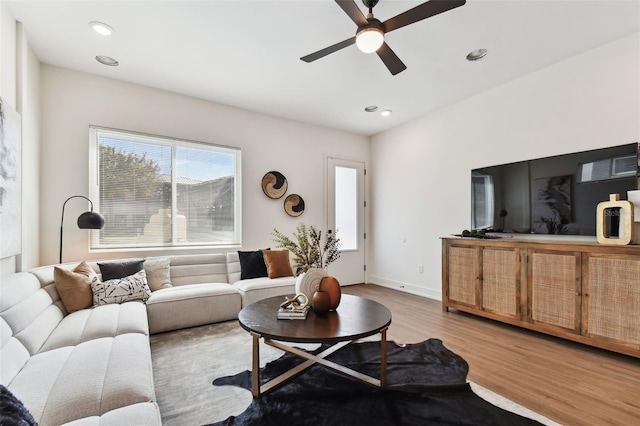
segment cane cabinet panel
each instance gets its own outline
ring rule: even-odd
[[[529,256],[528,288],[529,292],[529,318],[532,323],[542,326],[555,328],[576,333],[580,333],[581,305],[581,287],[580,275],[581,271],[580,264],[581,256],[579,252],[550,251],[531,250]]]
[[[457,309],[474,311],[479,310],[492,317],[505,317],[511,319],[521,318],[520,277],[520,250],[516,248],[485,247],[477,245],[466,245],[462,243],[449,245],[443,248],[447,253],[443,260],[443,272],[447,286],[443,286],[443,297],[448,305]]]
[[[442,238],[442,307],[446,312],[451,308],[485,317],[640,358],[640,246],[604,246],[596,243],[556,242],[510,239],[486,240],[454,238]]]
[[[583,334],[594,339],[628,345],[633,348],[640,348],[640,287],[638,283],[640,276],[640,256],[627,256],[619,257],[603,254],[587,254],[585,258],[583,289],[585,297],[585,304],[583,318]]]
[[[479,272],[478,259],[478,252],[479,248],[475,247],[452,245],[449,249],[449,253],[447,259],[449,274],[448,296],[451,301],[471,307],[477,307],[476,288],[477,280]]]
[[[484,247],[482,251],[481,290],[481,309],[486,312],[490,312],[500,316],[504,316],[512,318],[520,318],[520,253],[518,249],[504,249],[488,247]]]

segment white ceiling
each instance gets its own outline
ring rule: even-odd
[[[355,35],[356,26],[333,0],[179,1],[77,1],[5,1],[15,18],[24,25],[31,45],[41,62],[145,85],[272,115],[365,135],[372,135],[463,99],[640,30],[640,0],[582,0],[468,0],[466,5],[386,34],[386,41],[407,66],[407,70],[393,77],[375,54],[368,55],[351,46],[312,63],[304,63],[298,58]],[[423,1],[381,0],[374,10],[375,17],[383,21],[417,5]],[[98,36],[87,24],[94,20],[105,22],[116,30],[111,37]],[[468,62],[465,58],[468,52],[484,47],[490,52],[482,61]],[[95,55],[110,55],[120,62],[120,67],[107,67],[94,60]],[[390,118],[363,111],[369,104],[394,111]],[[363,2],[355,0],[365,14]]]

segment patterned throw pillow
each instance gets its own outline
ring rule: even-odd
[[[93,294],[93,305],[96,306],[108,304],[117,304],[135,300],[145,301],[150,297],[151,292],[147,283],[145,269],[127,277],[109,280],[102,282],[96,279],[91,282],[91,286]]]

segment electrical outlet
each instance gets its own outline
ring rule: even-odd
[[[423,265],[419,265],[418,268],[418,273],[422,273],[420,274],[424,273],[424,267]]]

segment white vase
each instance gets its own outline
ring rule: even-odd
[[[302,274],[297,277],[295,289],[296,289],[296,293],[304,293],[310,300],[313,296],[313,295],[319,288],[321,280],[329,274],[323,269],[317,268],[310,268],[309,270]]]

